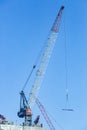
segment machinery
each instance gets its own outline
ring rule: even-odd
[[[3,123],[3,125],[6,121],[6,117],[5,119],[4,115],[0,114],[0,123]]]
[[[18,117],[22,118],[26,118],[25,119],[24,125],[27,126],[32,126],[32,111],[31,109],[36,100],[39,89],[43,80],[44,75],[46,71],[50,58],[55,44],[56,39],[58,34],[59,28],[60,23],[63,10],[64,10],[64,6],[61,6],[61,7],[54,22],[52,27],[48,36],[48,38],[45,44],[45,48],[40,64],[38,71],[37,69],[36,77],[31,89],[28,100],[27,100],[23,89],[20,93],[20,109],[18,113],[17,112],[18,116]],[[26,85],[29,79],[30,78],[28,78],[25,84]],[[34,64],[33,69],[35,69],[36,65],[35,66]],[[31,76],[31,74],[33,70],[32,70],[30,74]],[[38,121],[37,119],[36,121]],[[39,117],[38,118],[39,120]]]
[[[6,118],[2,115],[0,113],[0,119],[2,120],[6,120]]]

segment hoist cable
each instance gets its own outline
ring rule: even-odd
[[[51,117],[53,121],[51,122],[55,122],[58,127],[62,130],[64,130],[63,126],[57,121],[55,119],[52,114],[51,114],[47,111],[49,117]]]
[[[65,80],[66,94],[66,102],[65,106],[66,108],[68,104],[66,103],[69,103],[69,98],[68,85],[68,67],[67,58],[68,60],[67,53],[67,46],[66,33],[66,14],[65,16],[64,29],[65,38],[65,42],[64,46],[65,44],[64,50],[65,48]]]
[[[42,52],[44,49],[43,50],[44,46],[43,46],[40,51],[36,59],[35,63],[32,68],[31,71],[28,76],[23,86],[22,90],[24,91],[25,88],[30,79],[31,76],[39,61],[42,54]]]
[[[71,108],[70,107],[69,100],[69,96],[68,83],[68,50],[67,45],[66,32],[66,11],[65,13],[65,18],[64,27],[65,41],[65,45],[64,43],[65,47],[64,45],[65,51],[65,81],[66,93],[66,97],[65,108],[61,110],[66,111],[75,111]]]
[[[65,52],[65,81],[66,93],[66,103],[68,100],[68,70],[67,57],[68,59],[67,54],[67,49],[66,36],[66,23],[64,25],[64,29],[65,39],[65,48],[64,46]],[[65,17],[65,22],[66,22],[66,18]]]
[[[24,91],[25,88],[33,72],[36,67],[36,65],[34,65],[30,73],[27,78],[22,90]]]

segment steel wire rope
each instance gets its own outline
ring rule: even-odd
[[[57,121],[55,119],[51,113],[50,115],[50,112],[44,107],[45,110],[49,118],[51,117],[50,121],[52,119],[61,130],[64,130],[63,126]],[[42,103],[42,105],[43,105],[43,104]]]
[[[66,30],[66,12],[65,10],[65,14],[64,25],[64,33],[65,37],[64,35],[65,39],[64,46],[65,44],[64,48],[65,52],[64,50],[65,54],[65,85],[66,91],[66,95],[65,108],[61,110],[68,111],[74,111],[74,109],[70,108],[68,107],[70,107],[69,98],[69,94],[68,81],[68,71],[69,73],[68,66],[68,52],[67,43]]]
[[[69,102],[68,97],[69,99],[68,90],[68,70],[67,57],[68,59],[67,54],[67,49],[66,36],[66,27],[64,26],[65,39],[65,45],[64,43],[65,47],[65,81],[66,93],[66,105],[67,105],[68,102],[69,104],[68,100]],[[66,107],[68,106],[66,106],[64,106]]]
[[[50,115],[50,113],[46,108],[45,106],[44,108],[44,105],[40,102],[39,98],[36,98],[36,101],[37,107],[38,105],[37,101],[38,102],[39,101],[41,106],[42,106],[44,110],[44,113],[45,111],[48,119],[49,117],[49,119],[52,124],[52,125],[54,128],[56,130],[53,123],[57,123],[55,124],[62,130],[64,130],[63,126],[57,121],[55,119],[51,113]],[[40,108],[38,107],[38,108],[40,111],[41,112]],[[52,122],[52,120],[53,120],[53,121]]]
[[[36,68],[41,56],[42,56],[43,53],[42,53],[45,47],[45,46],[44,44],[39,52],[39,54],[37,56],[35,63],[34,63],[32,68],[24,84],[22,88],[22,90],[23,92],[25,88],[29,81],[31,77],[33,72],[35,69]]]
[[[48,112],[49,115],[57,125],[61,130],[64,130],[63,126],[57,121],[54,119],[53,115]]]
[[[65,61],[65,82],[66,94],[66,98],[65,107],[66,109],[68,104],[69,106],[69,96],[68,83],[68,57],[67,53],[68,53],[67,47],[67,43],[66,32],[66,11],[65,11],[64,24],[64,36],[65,38],[64,47]]]
[[[23,92],[25,88],[31,77],[34,70],[37,66],[37,64],[38,64],[40,59],[44,53],[44,51],[46,47],[46,41],[45,41],[42,46],[42,47],[37,56],[36,59],[35,63],[34,63],[32,68],[23,86],[22,88]],[[48,35],[49,37],[49,34]]]

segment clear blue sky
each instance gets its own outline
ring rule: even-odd
[[[52,25],[60,7],[63,4],[65,8],[62,19],[59,33],[53,53],[42,85],[40,89],[38,97],[42,103],[45,107],[47,111],[51,116],[51,119],[56,129],[57,130],[62,129],[58,126],[60,125],[66,130],[87,130],[87,105],[86,101],[87,97],[87,0],[56,0],[43,0],[45,1],[37,0],[0,0],[0,113],[4,115],[10,121],[16,121],[20,122],[20,120],[17,116],[17,112],[19,108],[19,94],[26,79],[39,52],[43,44],[47,37],[49,31]],[[68,72],[67,76],[68,81],[67,81],[69,92],[69,101],[70,105],[69,107],[74,109],[74,112],[65,112],[60,109],[65,107],[66,84],[65,79],[66,79],[65,74],[65,41],[67,46],[67,62]],[[41,120],[46,128],[47,126],[36,104],[33,110],[34,119],[37,114],[41,115]],[[26,88],[26,95],[28,96],[31,86],[33,82],[33,75],[31,81]],[[53,121],[56,120],[57,124]]]

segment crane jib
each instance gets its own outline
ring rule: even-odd
[[[28,102],[30,107],[32,107],[35,101],[36,96],[37,98],[38,91],[40,87],[43,80],[43,77],[46,71],[50,58],[55,44],[56,39],[58,35],[58,32],[61,19],[63,8],[64,10],[64,6],[61,6],[61,7],[54,22],[50,32],[48,36],[48,39],[47,39],[45,48],[43,56],[38,70],[36,76],[34,83],[32,86],[29,96],[29,98]]]
[[[35,101],[36,96],[37,98],[38,91],[43,80],[44,75],[46,71],[50,58],[55,44],[54,44],[57,37],[57,33],[51,31],[47,41],[47,44],[45,48],[45,53],[44,51],[43,57],[40,64],[39,69],[37,71],[35,80],[33,86],[32,84],[31,92],[29,96],[29,100],[28,103],[29,101],[29,106],[32,107]]]

